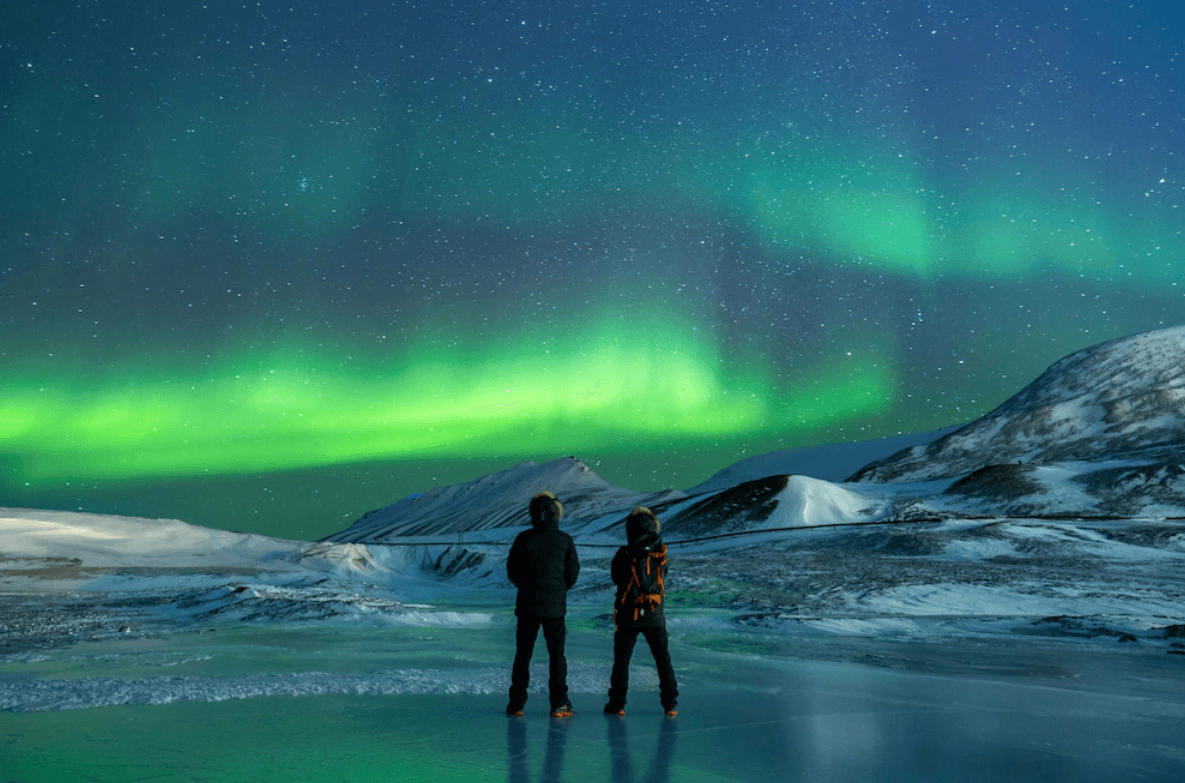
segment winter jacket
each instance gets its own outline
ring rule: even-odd
[[[566,612],[566,592],[576,583],[579,572],[579,562],[573,538],[558,528],[558,515],[533,520],[533,526],[516,537],[507,559],[507,573],[510,580],[518,589],[516,601],[516,615],[527,615],[544,618],[565,616]]]
[[[632,567],[635,562],[644,563],[647,556],[652,552],[666,554],[666,548],[657,531],[657,521],[650,525],[645,519],[640,520],[641,524],[632,524],[635,518],[632,514],[630,520],[627,524],[627,533],[630,543],[618,549],[611,563],[611,578],[617,589],[615,603],[617,609],[616,620],[618,627],[640,628],[665,626],[665,615],[662,602],[652,608],[648,607],[634,620],[632,611],[622,610],[622,598],[632,579]],[[664,562],[661,570],[664,583],[668,570],[668,564]]]

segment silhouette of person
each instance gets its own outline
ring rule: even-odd
[[[507,713],[512,716],[521,715],[527,699],[530,677],[529,666],[539,631],[542,629],[550,660],[548,687],[552,716],[569,717],[574,712],[568,696],[565,650],[566,630],[566,594],[579,577],[579,561],[572,537],[558,528],[563,508],[552,492],[544,491],[533,496],[528,508],[532,527],[517,536],[507,557],[507,577],[518,588],[516,599],[516,651],[513,663]]]
[[[626,518],[627,546],[620,547],[611,562],[611,577],[617,589],[614,605],[614,660],[610,676],[609,699],[603,710],[608,714],[624,714],[629,682],[629,664],[639,633],[645,636],[656,664],[659,681],[660,700],[667,715],[674,716],[677,711],[678,688],[669,650],[669,640],[663,606],[665,589],[664,584],[668,569],[667,549],[660,536],[660,521],[648,507],[637,507]]]

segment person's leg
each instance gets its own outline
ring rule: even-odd
[[[568,699],[568,690],[566,680],[567,669],[565,654],[566,630],[565,617],[557,618],[544,618],[540,620],[548,650],[550,659],[549,682],[549,692],[552,709],[561,705]]]
[[[516,707],[521,708],[526,703],[528,696],[528,689],[530,678],[529,667],[538,633],[539,627],[539,619],[532,616],[518,616],[516,628],[516,651],[512,669],[512,682],[510,690],[510,707]]]
[[[676,680],[669,652],[669,639],[665,625],[661,626],[644,628],[643,631],[655,661],[659,680],[660,696],[663,707],[668,710],[673,709],[677,703],[678,691]]]
[[[636,629],[623,628],[619,627],[615,630],[613,646],[614,650],[614,661],[610,676],[609,701],[609,707],[623,708],[626,703],[629,679],[629,664],[636,641],[638,632]]]

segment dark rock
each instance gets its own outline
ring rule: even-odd
[[[789,476],[785,475],[775,475],[740,484],[695,503],[676,515],[664,521],[664,531],[672,533],[676,531],[685,538],[746,530],[752,523],[761,522],[769,518],[778,505],[777,495],[787,487]]]
[[[982,467],[951,485],[943,494],[953,494],[973,496],[986,496],[1012,499],[1043,492],[1043,487],[1030,476],[1034,471],[1033,466],[1018,464],[996,464]]]

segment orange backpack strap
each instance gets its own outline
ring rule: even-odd
[[[631,580],[623,587],[621,595],[621,603],[623,607],[626,605],[628,596],[632,587],[637,586],[640,593],[641,591],[640,581],[635,564],[631,563]]]
[[[646,555],[646,573],[651,574],[652,565],[651,560],[655,561],[653,568],[657,569],[658,593],[643,592],[637,568],[637,563],[631,559],[631,576],[630,580],[623,589],[621,595],[621,607],[626,607],[629,601],[628,596],[633,587],[637,586],[638,594],[633,600],[634,607],[633,618],[636,622],[639,616],[640,605],[647,604],[652,612],[663,603],[663,598],[665,591],[663,572],[667,563],[666,549],[665,544],[659,549]]]
[[[660,604],[662,595],[665,594],[665,586],[664,573],[667,563],[667,557],[665,543],[660,549],[650,553],[649,558],[653,558],[658,561],[656,565],[658,586],[659,591],[658,595]],[[648,574],[650,566],[648,561]]]

